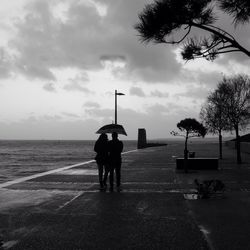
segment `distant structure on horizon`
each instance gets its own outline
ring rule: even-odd
[[[147,147],[146,131],[145,128],[139,128],[138,131],[138,135],[137,148],[140,149]]]
[[[148,143],[147,141],[146,132],[145,128],[139,128],[138,131],[138,135],[137,148],[140,149],[146,148],[149,147],[165,146],[168,144],[164,143],[153,143],[155,142]]]

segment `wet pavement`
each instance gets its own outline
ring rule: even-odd
[[[78,164],[55,171],[5,184],[0,187],[0,232],[2,243],[2,249],[250,249],[249,237],[250,231],[250,154],[241,154],[244,162],[239,168],[236,163],[234,150],[224,147],[224,159],[219,162],[220,170],[216,171],[191,171],[187,174],[175,170],[175,158],[182,155],[184,145],[171,143],[167,146],[151,148],[130,152],[123,155],[122,176],[123,192],[100,192],[98,188],[96,166],[93,161],[83,164]],[[192,196],[195,191],[193,181],[196,177],[200,180],[211,179],[220,179],[226,186],[226,190],[223,194],[206,199],[187,199],[183,196],[188,194]],[[190,148],[196,152],[196,157],[217,157],[218,144],[205,144],[193,143]]]

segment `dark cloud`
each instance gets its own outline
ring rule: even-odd
[[[15,61],[13,64],[18,71],[30,78],[39,78],[47,80],[56,80],[52,70],[56,68],[72,67],[81,70],[90,70],[95,71],[101,69],[106,66],[102,62],[123,63],[124,67],[113,68],[111,71],[115,76],[126,80],[135,81],[144,81],[150,83],[169,83],[174,79],[178,79],[182,74],[182,70],[183,66],[176,60],[176,56],[173,50],[177,48],[171,45],[157,44],[141,44],[137,33],[133,27],[138,21],[138,13],[140,13],[148,1],[146,0],[131,0],[127,1],[121,0],[108,0],[102,1],[96,0],[94,1],[106,6],[107,10],[107,15],[100,15],[94,5],[84,1],[59,1],[68,5],[68,9],[64,13],[67,18],[63,21],[53,15],[53,9],[56,1],[42,0],[35,0],[28,3],[25,10],[25,15],[23,19],[15,19],[15,27],[18,34],[9,41],[9,46],[16,51]],[[218,11],[218,25],[235,36],[236,40],[240,42],[243,46],[248,47],[250,39],[250,31],[247,25],[234,27],[231,22],[232,19]],[[233,53],[220,56],[215,62],[223,66],[228,66],[231,62],[236,61],[241,64],[249,64],[249,59],[241,53]],[[9,60],[6,61],[0,60],[0,77],[5,77],[9,76]],[[85,82],[89,80],[87,75],[83,75],[81,79],[71,79],[78,82]],[[193,31],[199,36],[206,33],[199,30]],[[204,83],[209,81],[204,78]]]
[[[149,82],[166,82],[171,78],[176,77],[181,67],[177,62],[174,54],[169,46],[153,45],[146,46],[141,44],[133,27],[137,20],[138,13],[143,7],[146,1],[137,0],[133,1],[113,0],[103,2],[107,7],[107,16],[100,16],[94,5],[88,4],[78,1],[67,2],[70,6],[65,13],[67,16],[67,21],[63,22],[53,16],[52,6],[53,2],[46,0],[35,0],[27,5],[25,18],[16,22],[17,36],[11,40],[10,44],[14,49],[18,51],[16,65],[20,72],[29,77],[56,80],[51,68],[74,67],[90,70],[100,70],[103,66],[101,60],[116,60],[126,62],[126,75],[128,79],[143,80]]]
[[[53,83],[48,83],[44,85],[43,88],[45,90],[49,92],[56,92],[56,90]]]
[[[56,80],[55,76],[53,74],[49,69],[43,68],[37,65],[30,65],[30,62],[28,62],[20,61],[16,63],[16,66],[22,74],[26,75],[29,79],[37,79],[52,80]]]
[[[144,92],[141,88],[137,87],[131,87],[129,91],[130,95],[135,96],[141,97],[145,97],[146,96]]]
[[[4,47],[0,47],[0,78],[8,78],[11,74],[12,65],[10,55],[9,55]]]

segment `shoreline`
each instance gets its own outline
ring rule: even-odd
[[[87,165],[93,163],[95,163],[95,160],[91,160],[83,162],[82,162],[75,164],[63,167],[58,168],[44,172],[39,173],[28,176],[21,177],[14,180],[12,180],[2,183],[0,183],[0,188],[5,188],[14,184],[22,183],[23,182],[34,179],[40,177],[48,175],[57,173],[62,171],[71,169],[73,168],[82,166]],[[126,151],[121,154],[127,154],[132,153],[138,151],[136,150],[129,150],[131,151]]]

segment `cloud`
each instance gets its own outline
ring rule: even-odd
[[[76,82],[72,82],[70,83],[69,83],[65,85],[64,85],[63,89],[67,90],[68,91],[78,91],[83,92],[87,94],[94,93],[87,88],[80,85],[80,84]]]
[[[122,69],[111,70],[114,76],[131,81],[141,81],[149,83],[163,83],[167,84],[180,77],[183,66],[177,59],[174,51],[177,47],[161,44],[141,44],[134,26],[138,21],[138,15],[149,1],[145,0],[123,1],[125,0],[65,1],[36,0],[27,2],[22,14],[22,18],[12,18],[16,32],[16,36],[12,36],[8,44],[11,49],[15,51],[12,64],[8,61],[0,61],[0,77],[10,77],[10,68],[17,71],[30,79],[57,80],[52,69],[68,67],[76,68],[80,70],[95,71],[103,69],[107,63],[124,65]],[[250,38],[250,31],[247,25],[234,27],[231,22],[232,18],[218,11],[218,25],[235,36],[238,42],[248,49]],[[249,58],[242,53],[231,53],[220,56],[215,62],[226,67],[230,67],[230,62],[249,65]],[[205,32],[197,30],[196,34],[199,36]],[[86,78],[82,82],[90,80]]]
[[[203,84],[201,85],[190,84],[186,87],[186,91],[184,92],[178,93],[174,95],[174,97],[181,98],[181,97],[192,98],[197,100],[197,99],[201,100],[205,100],[209,93],[210,93],[211,89],[207,87],[207,86]]]
[[[116,62],[120,63],[118,62],[125,63],[126,61],[126,57],[122,55],[102,55],[101,57],[100,55],[100,60],[104,62]]]
[[[56,92],[56,90],[53,83],[48,83],[44,85],[43,88],[45,90],[49,92]]]
[[[11,61],[11,57],[10,56],[4,47],[0,47],[0,78],[5,79],[3,78],[7,78],[11,76],[11,70],[13,70],[13,66]]]
[[[94,108],[100,108],[100,104],[96,103],[98,102],[87,101],[89,102],[85,102],[83,105],[83,107]]]
[[[90,109],[85,109],[86,114],[91,115],[89,116],[94,117],[100,119],[100,118],[102,119],[106,118],[104,119],[110,119],[111,117],[111,121],[114,116],[114,111],[113,109],[101,108],[88,108]]]
[[[106,10],[106,15],[101,15],[97,5],[93,4],[88,4],[88,1],[76,1],[68,2],[64,0],[60,3],[68,6],[63,9],[64,20],[60,19],[55,12],[55,7],[58,1],[38,0],[34,0],[26,6],[24,18],[15,23],[17,34],[10,42],[12,47],[16,52],[16,66],[19,72],[30,78],[35,78],[55,80],[55,76],[53,72],[52,68],[74,67],[87,70],[95,71],[104,68],[103,61],[110,61],[113,63],[126,63],[126,75],[127,79],[141,80],[152,83],[157,82],[165,82],[177,76],[181,66],[176,60],[175,56],[170,46],[163,46],[159,45],[153,46],[145,46],[140,43],[133,27],[138,18],[137,14],[143,8],[146,1],[137,0],[133,1],[113,0],[109,0],[102,4]]]
[[[62,112],[61,114],[67,117],[74,118],[79,118],[80,116],[73,113],[66,112]]]
[[[93,139],[96,137],[95,132],[100,126],[99,122],[95,120],[91,119],[80,120],[74,121],[65,121],[56,117],[51,116],[47,117],[39,117],[32,120],[29,118],[23,120],[15,123],[6,123],[0,122],[0,135],[1,139],[37,139],[76,140],[82,140]]]
[[[154,97],[165,98],[169,97],[169,93],[165,92],[161,92],[158,90],[153,90],[155,91],[151,91],[150,96]]]
[[[76,82],[80,84],[89,82],[89,77],[87,72],[80,72],[82,73],[78,73],[74,78],[70,78],[69,81],[72,82]]]
[[[44,120],[51,121],[57,121],[62,119],[62,117],[58,115],[45,115],[41,118]]]
[[[135,96],[141,97],[145,97],[146,96],[142,89],[138,87],[131,87],[129,91],[130,95]]]
[[[95,132],[103,125],[111,123],[114,121],[114,110],[110,108],[93,107],[94,105],[88,109],[86,106],[84,117],[83,119],[73,112],[66,111],[53,115],[52,114],[40,116],[36,113],[31,115],[27,118],[20,121],[9,123],[0,122],[0,138],[5,139],[86,139],[95,139],[96,135]],[[177,104],[167,103],[164,105],[159,103],[154,105],[148,105],[144,111],[139,111],[128,108],[119,107],[118,114],[118,123],[123,125],[128,133],[128,137],[121,137],[128,139],[137,139],[138,128],[145,128],[147,131],[148,138],[163,138],[170,137],[170,131],[176,129],[176,123],[187,117],[192,117],[197,118],[199,112],[197,112],[191,107],[182,107]]]
[[[191,107],[183,107],[177,104],[170,103],[166,103],[166,105],[159,104],[149,105],[146,108],[145,112],[138,111],[128,108],[124,108],[120,107],[118,114],[118,123],[124,126],[128,134],[128,139],[132,139],[137,138],[138,128],[146,128],[148,136],[148,138],[165,138],[170,137],[170,131],[176,129],[176,124],[181,120],[187,117],[192,117],[198,119],[199,115],[199,109],[198,112]],[[114,110],[105,108],[93,108],[85,111],[89,116],[90,119],[97,119],[100,123],[100,125],[108,124],[114,122]]]

